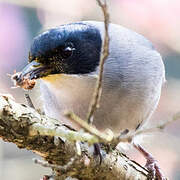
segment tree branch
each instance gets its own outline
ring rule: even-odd
[[[88,147],[88,144],[85,143],[81,144],[82,155],[72,161],[72,159],[76,156],[76,148],[75,143],[71,143],[77,140],[82,141],[88,141],[91,143],[98,142],[98,138],[90,134],[83,132],[77,132],[70,130],[66,127],[60,124],[57,120],[49,118],[43,115],[41,115],[33,109],[17,103],[12,99],[10,97],[1,95],[0,98],[0,137],[5,141],[11,142],[16,144],[20,148],[25,148],[33,151],[42,157],[52,166],[47,166],[52,168],[57,174],[56,179],[64,179],[69,176],[79,179],[135,179],[139,176],[139,179],[147,179],[148,172],[142,167],[129,159],[124,155],[117,150],[109,151],[107,147],[103,145],[102,149],[104,150],[104,160],[101,165],[97,162],[92,153]],[[60,139],[58,144],[54,142],[57,135],[65,138]],[[86,161],[87,157],[89,160],[88,164]]]

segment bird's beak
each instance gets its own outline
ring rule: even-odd
[[[24,77],[28,77],[28,79],[36,79],[49,75],[51,71],[51,68],[46,65],[46,66],[38,62],[34,61],[33,61],[27,65],[22,71],[21,74],[21,78]]]

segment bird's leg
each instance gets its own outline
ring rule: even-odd
[[[101,152],[101,148],[99,143],[95,143],[94,146],[94,155],[99,157],[100,163],[101,165],[103,158]]]
[[[29,94],[25,94],[25,98],[27,102],[28,106],[36,110],[39,114],[44,115],[46,114],[40,109],[36,109],[31,99]]]
[[[44,175],[43,178],[39,179],[42,180],[49,180],[50,178],[50,176],[46,175]]]
[[[100,165],[102,163],[103,157],[101,153],[101,148],[99,143],[95,143],[94,146],[94,155],[99,156],[100,160]],[[123,130],[120,134],[120,136],[124,136],[128,134],[130,132],[128,131],[130,130],[127,129]],[[108,146],[109,148],[109,145]]]
[[[28,106],[34,109],[35,109],[35,108],[29,95],[30,94],[25,94],[25,98],[27,102]]]
[[[150,173],[151,180],[152,178],[153,180],[156,176],[158,180],[167,180],[163,174],[157,162],[150,153],[147,152],[143,147],[138,144],[133,143],[133,146],[145,157],[147,161],[145,166],[148,170]]]
[[[101,165],[103,158],[101,152],[101,148],[99,143],[95,143],[94,145],[93,143],[94,149],[94,155],[99,157],[100,163]],[[95,117],[91,116],[89,122],[88,120],[88,124],[92,125],[94,118]]]

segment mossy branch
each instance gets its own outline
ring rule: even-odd
[[[95,136],[85,132],[79,132],[73,131],[62,125],[60,125],[58,121],[54,119],[52,119],[40,114],[33,109],[24,105],[16,103],[12,98],[5,95],[0,95],[0,137],[5,141],[11,142],[16,144],[20,148],[25,148],[33,151],[41,156],[46,161],[51,165],[47,166],[55,170],[57,166],[56,176],[57,177],[53,179],[65,179],[70,176],[79,179],[137,179],[138,176],[140,180],[141,179],[147,179],[148,172],[142,167],[129,159],[124,155],[117,150],[109,151],[107,147],[102,145],[102,149],[104,149],[104,160],[100,166],[99,163],[93,155],[89,148],[88,144],[85,143],[81,144],[82,155],[77,157],[76,148],[74,141],[87,141],[91,144],[100,140]],[[55,143],[56,136],[60,137],[58,143]],[[76,160],[72,161],[72,158]]]

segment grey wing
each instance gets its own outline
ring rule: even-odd
[[[141,35],[123,27],[118,25],[110,24],[109,28],[110,42],[110,53],[108,58],[105,63],[104,78],[104,92],[103,97],[104,103],[108,104],[109,108],[108,107],[109,112],[116,114],[119,118],[119,125],[111,120],[110,124],[114,124],[117,126],[135,128],[139,123],[143,124],[145,122],[149,119],[156,108],[160,98],[161,90],[162,85],[165,80],[165,74],[164,65],[162,59],[160,55],[149,41]],[[103,23],[99,22],[89,22],[96,26],[101,31],[102,39],[104,34],[104,27]],[[107,118],[115,119],[115,116]],[[109,96],[111,100],[107,99]]]

